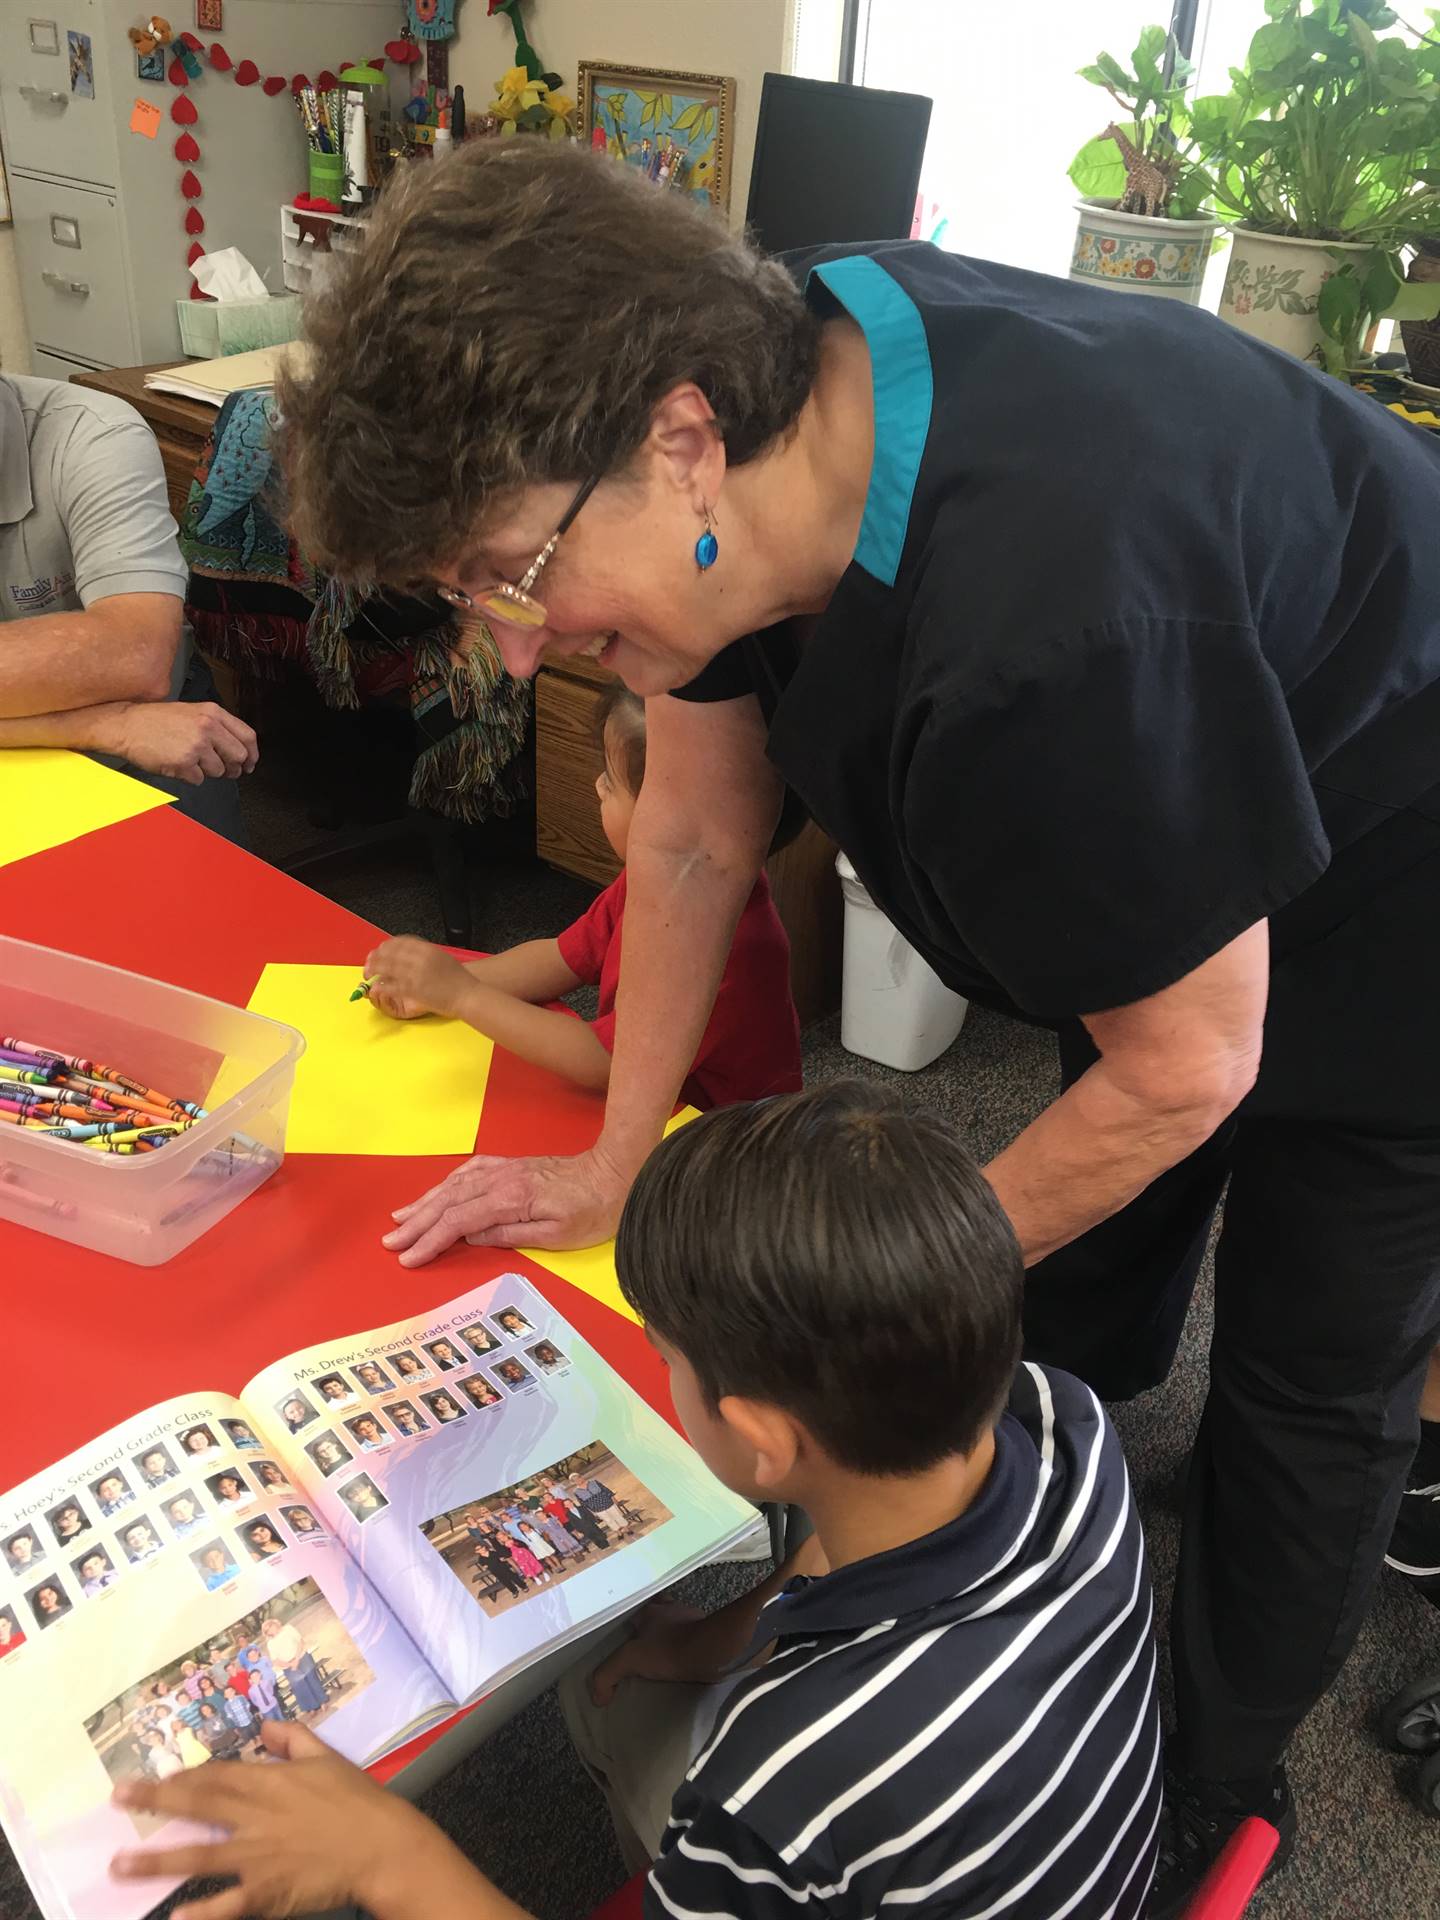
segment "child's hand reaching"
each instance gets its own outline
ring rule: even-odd
[[[370,985],[370,1002],[392,1017],[405,1020],[429,1012],[445,1016],[456,1015],[465,992],[474,982],[464,965],[440,947],[411,935],[388,939],[370,953],[363,968]]]
[[[270,1722],[264,1729],[265,1744],[284,1766],[211,1765],[178,1774],[164,1782],[130,1781],[117,1788],[114,1798],[130,1810],[192,1820],[229,1829],[225,1840],[154,1847],[121,1853],[112,1861],[111,1872],[126,1881],[156,1876],[234,1875],[239,1885],[181,1910],[195,1920],[241,1920],[241,1915],[274,1916],[327,1911],[358,1899],[378,1911],[417,1910],[409,1905],[432,1862],[444,1873],[450,1844],[410,1804],[382,1789],[303,1727]],[[396,1887],[408,1890],[404,1904],[393,1899]]]

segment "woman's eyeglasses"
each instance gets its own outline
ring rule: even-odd
[[[558,545],[598,483],[597,475],[583,483],[549,540],[517,583],[498,583],[471,595],[458,588],[442,585],[436,589],[441,599],[461,613],[485,615],[523,628],[538,628],[548,624],[548,613],[544,604],[533,597],[532,590]]]

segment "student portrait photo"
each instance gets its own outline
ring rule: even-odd
[[[461,1338],[477,1357],[482,1357],[496,1350],[500,1343],[493,1333],[482,1323],[477,1321],[459,1330]]]
[[[403,1382],[413,1380],[429,1378],[430,1370],[414,1350],[404,1349],[389,1356],[389,1364],[398,1381]]]
[[[0,1660],[15,1651],[25,1643],[26,1636],[12,1607],[8,1606],[0,1606]]]
[[[568,1365],[568,1359],[550,1340],[542,1340],[526,1349],[527,1355],[543,1373],[551,1373]]]
[[[151,1521],[143,1516],[131,1520],[119,1530],[119,1543],[127,1558],[133,1564],[141,1564],[159,1555],[163,1549],[163,1543]]]
[[[72,1603],[58,1579],[50,1579],[30,1590],[26,1596],[36,1625],[43,1629],[49,1627],[72,1611]]]
[[[410,1400],[402,1400],[385,1406],[381,1410],[402,1437],[416,1437],[429,1429],[429,1423]]]
[[[389,1502],[368,1473],[361,1473],[339,1487],[338,1491],[355,1518],[362,1524],[388,1506]]]
[[[85,1511],[78,1499],[69,1498],[47,1512],[46,1520],[56,1542],[62,1546],[78,1538],[89,1529],[91,1524]]]
[[[377,1451],[389,1444],[389,1436],[382,1427],[376,1413],[366,1412],[346,1419],[342,1424],[362,1451]]]
[[[441,1338],[433,1341],[422,1343],[423,1350],[430,1356],[435,1367],[442,1372],[450,1371],[464,1364],[464,1357],[449,1338]]]
[[[288,1544],[271,1520],[262,1517],[239,1529],[237,1537],[253,1561],[262,1562],[275,1558],[283,1552]]]
[[[359,1396],[341,1373],[333,1372],[318,1377],[314,1384],[321,1403],[327,1410],[356,1404]]]
[[[350,1451],[333,1431],[328,1431],[305,1445],[305,1450],[320,1473],[327,1478],[354,1458]]]
[[[421,1401],[429,1410],[437,1424],[450,1424],[466,1416],[466,1409],[460,1406],[451,1394],[443,1389],[421,1394]]]
[[[326,1530],[309,1507],[297,1504],[282,1507],[279,1511],[294,1536],[298,1539],[325,1534]]]
[[[155,1444],[132,1456],[134,1468],[141,1482],[147,1489],[159,1487],[165,1482],[178,1476],[178,1469],[168,1449],[163,1444]]]
[[[273,1490],[291,1490],[291,1484],[279,1464],[269,1459],[258,1459],[248,1464],[248,1471],[263,1494]]]
[[[90,1489],[102,1517],[109,1518],[135,1503],[135,1496],[124,1476],[117,1470],[111,1469],[90,1483]]]
[[[489,1316],[492,1325],[496,1327],[502,1337],[525,1337],[534,1335],[535,1329],[517,1307],[507,1306]]]
[[[479,1373],[463,1378],[457,1383],[461,1392],[466,1396],[475,1408],[481,1409],[500,1404],[503,1398],[499,1391]]]
[[[390,1391],[395,1384],[378,1362],[368,1361],[359,1364],[352,1369],[355,1379],[366,1392],[373,1395]]]
[[[162,1511],[168,1523],[177,1537],[182,1538],[210,1525],[209,1519],[201,1507],[196,1495],[188,1490],[174,1495],[162,1505]]]
[[[236,1450],[258,1451],[261,1444],[248,1422],[237,1418],[224,1418],[220,1424]]]
[[[535,1378],[519,1359],[513,1357],[500,1362],[491,1368],[492,1375],[511,1391],[519,1391],[534,1384]]]
[[[180,1436],[181,1449],[192,1459],[201,1459],[219,1452],[221,1447],[213,1428],[208,1425],[200,1424],[185,1430]]]
[[[239,1568],[226,1546],[218,1538],[191,1552],[190,1557],[208,1590],[213,1592],[238,1576]]]
[[[313,1422],[319,1417],[315,1407],[300,1390],[294,1390],[277,1403],[277,1411],[291,1433],[298,1432]]]
[[[121,1575],[104,1547],[97,1543],[70,1563],[79,1583],[83,1597],[93,1597],[111,1587]]]
[[[3,1549],[6,1562],[14,1573],[21,1575],[42,1559],[45,1551],[34,1528],[26,1525],[4,1540]]]
[[[206,1476],[205,1484],[217,1506],[231,1510],[241,1508],[254,1503],[255,1496],[246,1483],[240,1469],[236,1467],[230,1467]]]

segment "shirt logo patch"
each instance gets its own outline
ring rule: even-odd
[[[32,609],[66,593],[73,586],[73,576],[44,577],[27,587],[12,583],[10,590],[14,601],[19,605]]]

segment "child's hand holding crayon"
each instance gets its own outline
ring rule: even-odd
[[[442,948],[412,935],[389,938],[369,954],[365,967],[371,1003],[396,1019],[410,1019],[429,1012],[445,1016],[456,1014],[465,995],[475,984],[467,969]]]

